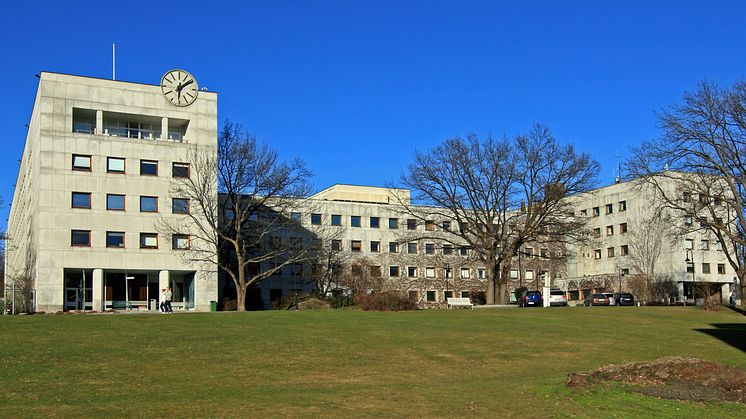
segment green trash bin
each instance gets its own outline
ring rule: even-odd
[[[217,310],[217,301],[210,301],[210,311],[212,312],[216,312]]]

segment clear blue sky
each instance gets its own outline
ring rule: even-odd
[[[317,190],[335,183],[378,185],[396,181],[415,149],[427,149],[448,137],[473,132],[479,135],[513,135],[527,131],[535,121],[547,124],[558,138],[592,154],[603,165],[599,185],[612,183],[618,154],[624,159],[628,147],[657,134],[654,111],[680,100],[683,91],[696,89],[698,82],[706,79],[726,86],[746,76],[746,1],[544,1],[283,1],[201,2],[193,1],[61,2],[0,0],[0,76],[3,88],[0,103],[3,151],[0,155],[0,195],[6,201],[1,214],[4,226],[37,84],[34,74],[42,70],[98,77],[111,77],[111,43],[117,42],[117,79],[156,84],[167,69],[178,67],[192,71],[200,85],[219,92],[219,116],[239,123],[288,157],[302,157],[315,174],[314,181]]]

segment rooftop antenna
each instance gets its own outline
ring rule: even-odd
[[[614,169],[615,175],[615,183],[620,183],[621,181],[621,164],[620,162],[621,158],[620,154],[618,150],[616,150],[615,155],[616,162],[617,164],[615,170]]]
[[[116,80],[116,45],[114,42],[112,45],[112,80]]]

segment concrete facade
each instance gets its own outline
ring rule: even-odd
[[[142,309],[151,308],[151,300],[158,300],[159,290],[168,285],[174,289],[174,305],[184,309],[208,310],[210,301],[217,299],[217,267],[209,265],[191,266],[182,260],[183,250],[173,250],[172,239],[157,232],[158,219],[177,220],[185,215],[174,214],[170,189],[174,173],[188,174],[188,156],[191,150],[214,155],[217,149],[217,93],[202,91],[192,105],[184,107],[173,106],[163,97],[160,86],[42,72],[40,78],[9,217],[6,268],[10,281],[27,281],[36,290],[36,311],[84,309],[102,310],[124,306]],[[185,230],[176,247],[188,246],[190,232]]]

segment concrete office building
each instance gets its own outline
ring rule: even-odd
[[[195,149],[199,152],[215,154],[217,147],[217,93],[199,90],[193,77],[182,69],[167,72],[158,86],[45,72],[41,73],[11,207],[8,228],[6,271],[10,283],[24,281],[35,290],[35,311],[98,310],[117,308],[153,309],[162,288],[171,286],[176,309],[209,310],[211,300],[217,300],[217,267],[210,264],[191,266],[180,257],[192,244],[189,230],[168,237],[157,230],[158,219],[177,220],[190,210],[189,199],[169,196],[171,182],[190,175],[189,151]]]

